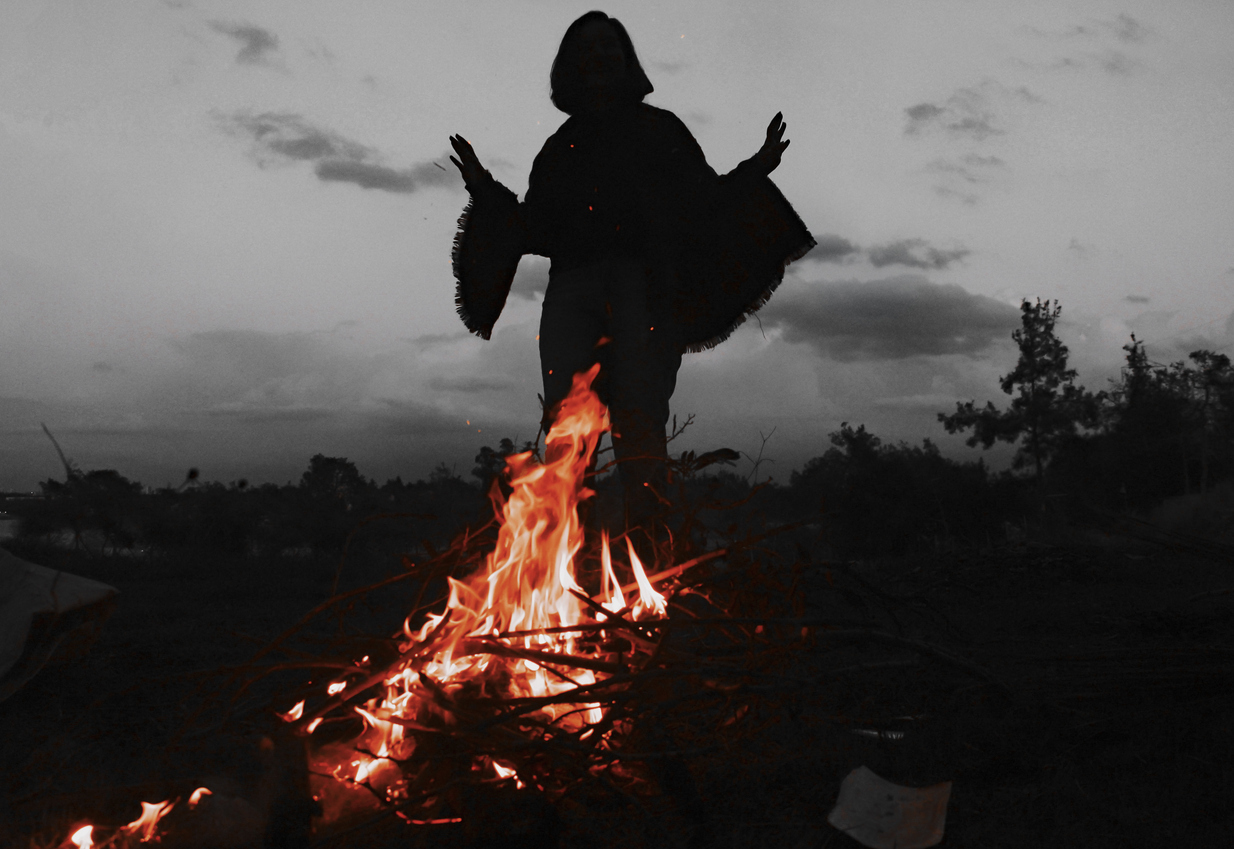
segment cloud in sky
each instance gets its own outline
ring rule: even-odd
[[[204,415],[214,418],[230,419],[239,424],[280,423],[296,424],[328,420],[336,417],[339,411],[321,407],[301,407],[297,406],[277,407],[253,407],[240,403],[238,404],[223,404],[204,411]]]
[[[858,246],[842,236],[834,234],[815,235],[816,245],[802,259],[820,262],[831,262],[835,263],[853,260],[860,252]]]
[[[458,181],[457,175],[451,173],[432,162],[426,162],[404,169],[396,169],[371,163],[344,159],[327,159],[318,162],[314,170],[318,178],[328,182],[348,182],[367,189],[376,189],[397,193],[410,193],[427,186],[454,187]]]
[[[919,136],[931,131],[941,131],[955,138],[966,138],[980,143],[992,137],[1005,134],[1004,121],[999,113],[999,104],[1004,102],[1041,103],[1041,98],[1023,86],[1012,89],[988,77],[977,85],[958,89],[942,103],[922,102],[904,109],[908,119],[904,132],[908,136]]]
[[[1105,72],[1115,75],[1122,76],[1131,74],[1140,67],[1140,62],[1122,51],[1110,49],[1091,57]]]
[[[241,46],[235,60],[241,64],[262,65],[271,65],[270,55],[278,51],[278,37],[268,30],[250,24],[216,20],[209,23],[212,29],[237,41]]]
[[[959,157],[940,157],[926,164],[923,170],[926,175],[932,179],[935,193],[941,196],[957,199],[968,205],[975,204],[981,197],[981,191],[994,184],[1001,183],[1005,186],[1010,169],[1005,161],[998,156],[969,153]]]
[[[129,389],[159,400],[162,409],[223,419],[254,421],[345,421],[374,415],[386,421],[393,411],[436,409],[457,433],[467,419],[495,419],[509,416],[499,411],[534,402],[539,380],[533,326],[524,321],[524,311],[513,305],[491,342],[482,343],[467,335],[439,334],[375,348],[363,329],[344,324],[330,331],[280,333],[233,329],[194,333],[168,340],[174,358],[163,364],[159,376],[137,376]]]
[[[1092,254],[1093,250],[1092,246],[1079,241],[1078,238],[1072,237],[1066,249],[1071,255],[1079,259],[1086,259]]]
[[[1149,29],[1129,14],[1121,13],[1112,19],[1092,19],[1087,23],[1056,30],[1046,30],[1035,27],[1029,28],[1034,34],[1046,38],[1060,39],[1077,38],[1097,38],[1107,34],[1124,43],[1138,43],[1147,39],[1151,33]]]
[[[927,170],[953,180],[972,185],[977,185],[990,182],[998,172],[1006,169],[1006,162],[999,157],[970,153],[961,157],[950,159],[941,158],[933,161],[927,165]]]
[[[1020,324],[1020,313],[1015,307],[993,298],[971,294],[956,284],[938,285],[919,275],[907,275],[865,282],[854,280],[808,284],[781,294],[760,314],[765,326],[782,329],[785,341],[807,343],[822,355],[841,362],[895,360],[918,356],[955,355],[975,357],[1003,339]]]
[[[1050,70],[1099,68],[1107,73],[1118,76],[1127,76],[1139,69],[1142,63],[1136,58],[1117,46],[1130,47],[1140,44],[1150,38],[1152,31],[1130,15],[1122,13],[1111,19],[1092,19],[1088,22],[1057,30],[1045,30],[1033,27],[1029,28],[1033,34],[1047,40],[1069,42],[1080,39],[1096,46],[1104,42],[1107,46],[1099,50],[1090,50],[1067,56],[1048,62],[1022,62],[1026,66]]]
[[[970,150],[946,154],[925,163],[922,169],[937,195],[971,205],[980,201],[984,187],[1000,182],[1006,187],[1010,167],[1003,157],[980,151],[1008,135],[1027,106],[1043,103],[1043,99],[1024,86],[1011,87],[987,77],[976,85],[956,89],[947,99],[937,102],[922,102],[904,109],[908,120],[903,131],[906,137],[920,139],[930,136],[950,144],[958,143]]]
[[[918,238],[909,238],[870,247],[866,252],[869,260],[876,268],[894,264],[923,269],[941,270],[969,255],[971,251],[962,247],[949,250],[941,250],[929,244],[926,240]]]
[[[313,453],[346,456],[379,474],[421,476],[442,459],[469,460],[480,446],[504,436],[531,438],[541,418],[536,394],[540,389],[534,324],[529,323],[526,304],[511,304],[493,341],[483,343],[464,333],[439,334],[377,344],[363,326],[340,321],[332,330],[280,332],[223,329],[172,336],[142,351],[111,351],[100,370],[78,350],[78,387],[49,393],[36,381],[2,379],[13,374],[8,362],[0,358],[0,487],[26,487],[57,471],[57,460],[38,424],[44,420],[57,436],[75,436],[63,444],[67,453],[87,468],[115,468],[146,483],[177,479],[189,465],[198,465],[210,479],[282,480],[299,472]],[[53,400],[25,396],[36,391]]]
[[[961,89],[942,106],[925,102],[904,109],[909,121],[905,128],[905,135],[917,135],[934,128],[942,128],[953,135],[962,136],[981,141],[993,135],[1000,135],[1006,132],[997,126],[996,115],[979,92],[971,89]]]
[[[449,414],[434,406],[412,400],[383,398],[379,407],[365,415],[365,428],[388,436],[409,437],[413,438],[460,436],[460,423],[457,416]],[[468,443],[478,445],[484,441],[483,437],[478,436],[473,439],[471,435],[472,431],[468,427],[466,438]],[[511,430],[506,424],[504,430]],[[498,430],[504,429],[500,424]]]
[[[475,393],[503,391],[510,388],[510,381],[502,379],[496,379],[471,375],[448,378],[439,377],[432,378],[429,382],[430,388],[440,391],[464,393]]]
[[[315,175],[322,181],[351,183],[362,188],[405,194],[427,187],[461,187],[463,182],[455,170],[431,161],[422,162],[407,168],[392,168],[382,163],[380,155],[372,148],[311,123],[298,114],[285,112],[264,112],[257,115],[241,111],[215,117],[221,128],[232,135],[249,138],[254,142],[253,156],[260,166],[283,162],[305,161],[314,163]]]
[[[535,255],[525,255],[520,261],[511,288],[511,296],[533,300],[546,291],[549,281],[550,259]]]
[[[197,408],[205,414],[230,417],[283,415],[323,417],[306,411],[327,411],[359,406],[364,400],[377,363],[373,357],[346,353],[332,333],[281,333],[230,329],[194,333],[170,341],[170,347],[179,357],[165,379],[165,395],[175,395],[175,405],[183,409]]]
[[[1121,13],[1111,21],[1101,21],[1100,25],[1112,32],[1120,41],[1135,43],[1145,40],[1151,32],[1131,16],[1125,13]]]
[[[265,112],[255,115],[244,112],[237,112],[230,115],[220,115],[216,117],[223,129],[235,135],[250,136],[258,146],[257,153],[263,163],[272,159],[317,161],[327,159],[342,159],[354,161],[363,161],[375,156],[375,151],[368,147],[347,139],[337,133],[314,126],[295,113]]]
[[[1064,57],[1051,61],[1042,62],[1022,60],[1015,60],[1024,67],[1036,70],[1064,70],[1069,69],[1080,71],[1097,68],[1115,76],[1129,76],[1141,68],[1144,63],[1124,52],[1116,49],[1107,49],[1100,52],[1092,52]]]
[[[823,263],[847,264],[863,257],[876,267],[898,264],[913,268],[943,270],[972,252],[963,247],[947,250],[936,248],[923,238],[912,238],[902,239],[863,249],[844,237],[834,234],[815,235],[816,245],[803,259]]]
[[[1178,314],[1178,310],[1150,310],[1139,314],[1126,321],[1127,327],[1142,340],[1156,344],[1171,337],[1171,323]]]
[[[687,67],[687,63],[679,61],[653,61],[648,63],[651,67],[660,72],[668,74],[677,74]]]
[[[926,393],[920,394],[876,398],[870,404],[877,408],[900,410],[919,410],[934,411],[945,410],[956,402],[956,398],[953,394],[941,393]]]

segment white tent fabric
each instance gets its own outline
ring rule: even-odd
[[[96,619],[105,616],[106,602],[119,593],[115,588],[97,581],[27,562],[0,547],[0,700],[5,699],[28,681],[54,654],[56,648],[74,628],[83,625],[79,617],[68,617],[61,626],[41,635],[38,646],[27,645],[32,625],[39,614],[47,614],[56,625],[61,623],[60,616],[93,608]]]

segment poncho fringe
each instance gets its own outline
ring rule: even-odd
[[[491,326],[486,332],[476,327],[471,310],[468,307],[461,266],[461,258],[462,248],[470,216],[475,203],[470,197],[457,222],[458,229],[454,237],[451,255],[452,271],[456,281],[456,290],[455,299],[456,311],[465,325],[471,332],[476,333],[487,341],[491,335]]]
[[[471,189],[471,196],[458,220],[458,229],[453,241],[451,261],[456,284],[455,304],[457,313],[469,331],[486,340],[490,340],[492,329],[504,307],[520,257],[525,253],[525,237],[519,224],[517,198],[510,190],[488,177],[484,183]],[[486,281],[489,285],[476,285],[476,281]]]

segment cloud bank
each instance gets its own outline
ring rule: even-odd
[[[807,284],[782,293],[759,315],[766,327],[782,330],[784,341],[808,344],[824,357],[842,362],[896,360],[920,356],[957,355],[975,358],[995,343],[1006,339],[1021,321],[1018,309],[989,297],[971,294],[957,285],[937,285],[916,274],[864,282],[854,280]]]
[[[950,250],[941,250],[930,245],[924,239],[910,238],[873,246],[867,250],[868,259],[876,268],[894,264],[923,269],[941,270],[969,255],[971,251],[963,247]]]
[[[963,246],[951,249],[940,249],[921,238],[906,238],[862,248],[845,238],[835,234],[815,235],[816,246],[802,259],[823,263],[847,264],[863,257],[876,268],[892,265],[899,265],[926,270],[942,270],[970,255],[971,251]]]

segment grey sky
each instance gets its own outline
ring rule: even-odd
[[[0,364],[0,488],[28,488],[59,470],[38,422],[46,421],[75,461],[161,485],[195,464],[207,478],[294,479],[316,452],[349,456],[371,477],[422,477],[441,459],[467,471],[480,444],[535,435],[539,386],[535,334],[548,262],[527,256],[490,343],[467,335],[454,312],[450,244],[467,195],[446,156],[449,134],[462,133],[497,177],[521,195],[534,154],[565,117],[548,102],[548,70],[565,26],[594,3],[510,2],[341,4],[315,0],[139,2],[8,0],[0,14]],[[675,447],[757,449],[762,431],[779,477],[823,450],[840,421],[860,422],[885,439],[935,439],[948,451],[969,454],[933,420],[957,400],[1002,400],[996,378],[1015,364],[1009,336],[1020,297],[1060,298],[1074,366],[1093,389],[1115,374],[1132,329],[1159,361],[1234,343],[1234,162],[1228,152],[1234,129],[1234,6],[1221,2],[1011,2],[737,2],[602,5],[625,24],[657,90],[647,100],[681,116],[721,173],[756,151],[771,115],[783,110],[792,144],[774,177],[821,243],[794,266],[765,312],[715,350],[686,358],[673,408],[697,422]]]

